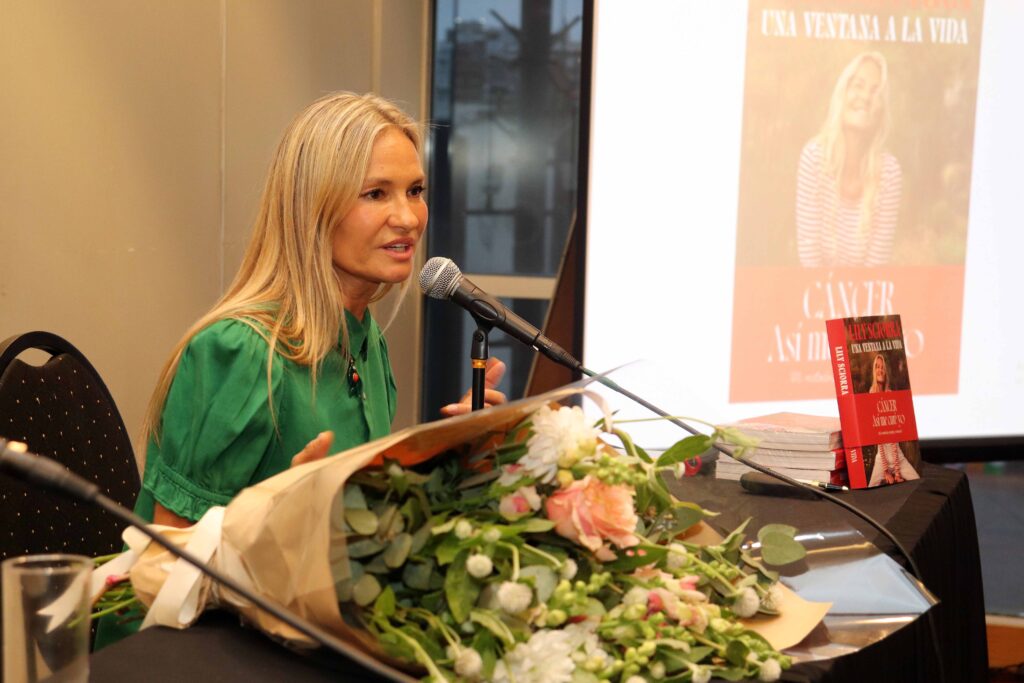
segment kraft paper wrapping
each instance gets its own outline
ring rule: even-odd
[[[243,583],[294,612],[383,659],[382,652],[369,633],[346,624],[340,612],[334,585],[347,567],[344,534],[332,531],[332,508],[349,476],[363,468],[392,458],[405,466],[416,465],[456,446],[500,436],[542,406],[585,391],[578,387],[564,387],[537,397],[410,428],[316,462],[294,467],[243,491],[227,506],[222,528],[221,546],[213,560]],[[197,614],[207,602],[230,606],[263,631],[298,647],[314,647],[312,640],[228,591],[203,585]],[[132,570],[131,579],[141,600],[149,606],[158,592],[172,564],[169,554],[152,544]],[[763,633],[775,647],[785,647],[799,640],[819,622],[829,605],[793,603],[794,609],[775,619],[785,637],[779,640],[777,629]],[[184,545],[191,530],[169,530],[176,542]],[[746,625],[754,628],[757,619]]]

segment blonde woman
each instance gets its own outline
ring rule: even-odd
[[[158,523],[180,526],[193,523],[212,506],[225,504],[243,488],[297,464],[386,435],[395,413],[396,393],[386,342],[367,306],[409,278],[428,219],[419,125],[392,104],[376,96],[336,93],[317,100],[292,122],[273,157],[250,244],[236,277],[220,301],[188,330],[165,366],[149,406],[144,429],[148,444],[144,477],[136,512]],[[504,368],[495,364],[489,377],[493,387]],[[505,397],[492,389],[487,402],[500,403]]]
[[[819,133],[804,146],[799,162],[796,199],[797,248],[801,265],[810,267],[833,266],[878,266],[888,263],[892,252],[901,196],[902,176],[898,160],[884,148],[889,128],[889,92],[887,62],[878,52],[865,52],[855,57],[843,70],[834,88],[826,118]]]
[[[913,466],[906,457],[898,442],[878,444],[868,484],[869,487],[897,483],[920,478]],[[871,369],[871,384],[867,393],[877,393],[889,391],[890,381],[887,363],[883,355],[879,353],[873,357]]]

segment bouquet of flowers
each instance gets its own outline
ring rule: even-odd
[[[212,561],[263,594],[366,649],[388,663],[436,681],[567,682],[707,681],[711,678],[776,680],[791,661],[756,631],[755,615],[778,615],[782,591],[766,561],[782,564],[802,557],[793,527],[770,525],[759,530],[760,557],[752,555],[745,544],[745,524],[725,537],[699,543],[689,536],[711,512],[672,497],[662,477],[716,439],[732,439],[727,431],[687,438],[654,460],[606,417],[593,426],[579,408],[554,405],[548,396],[401,432],[330,459],[290,470],[246,491],[218,513],[223,523],[198,522],[197,527],[216,528]],[[184,627],[208,604],[228,604],[268,632],[300,644],[303,636],[216,587],[168,580],[170,562],[162,549],[138,546],[130,574],[137,593],[150,608],[147,620]],[[177,585],[182,597],[166,599],[165,583]]]
[[[420,664],[433,680],[488,680],[519,683],[569,681],[707,681],[712,677],[774,681],[791,662],[738,620],[760,613],[775,614],[776,574],[744,550],[742,526],[716,545],[698,545],[677,539],[710,512],[672,498],[660,473],[673,467],[694,440],[653,460],[618,429],[611,432],[621,443],[622,452],[609,446],[579,408],[543,406],[498,443],[442,454],[423,468],[404,468],[394,461],[355,474],[347,481],[333,529],[348,551],[334,565],[342,611],[352,623],[372,633],[388,656]],[[794,530],[776,527],[762,534],[763,542],[786,560],[797,559],[802,549],[793,539]]]

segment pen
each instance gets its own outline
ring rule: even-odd
[[[849,491],[849,487],[813,480],[795,479],[801,483],[817,487],[826,491]]]

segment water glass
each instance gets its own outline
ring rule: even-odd
[[[3,680],[12,683],[87,683],[89,669],[90,611],[89,580],[94,563],[86,556],[61,554],[23,556],[6,560],[2,565],[3,631]]]

